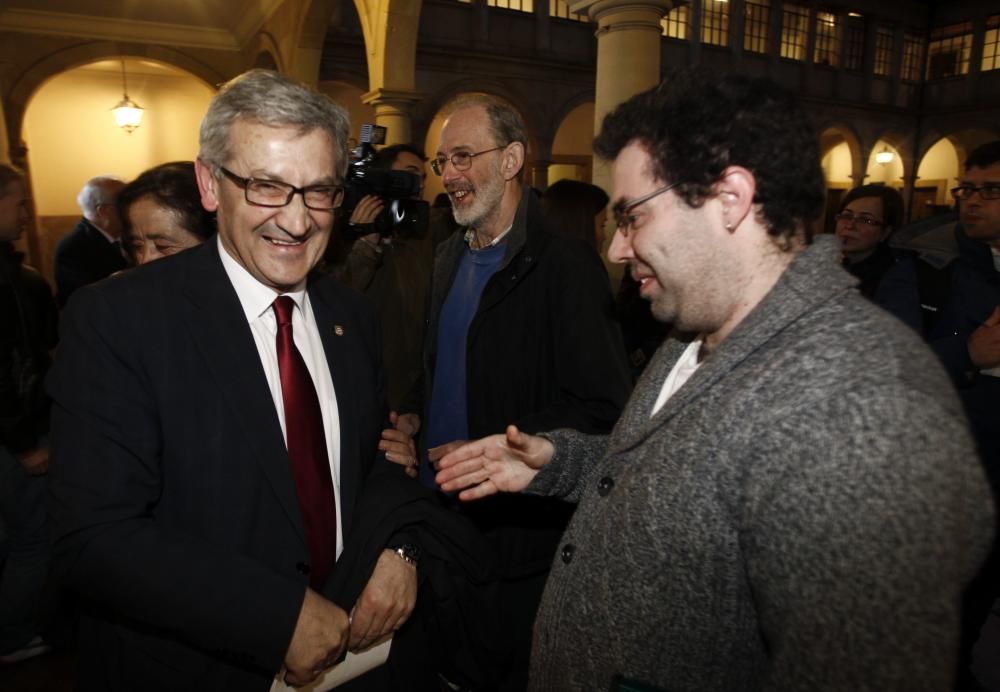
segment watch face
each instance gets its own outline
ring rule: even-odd
[[[420,549],[416,545],[410,544],[404,544],[397,548],[396,551],[402,558],[410,562],[415,563],[419,560],[420,554]]]

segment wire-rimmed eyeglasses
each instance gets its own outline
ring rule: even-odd
[[[839,222],[850,223],[857,225],[865,225],[875,227],[884,225],[884,222],[871,216],[857,215],[845,210],[834,215],[834,219]]]
[[[1000,199],[1000,184],[986,184],[979,187],[968,185],[961,185],[950,190],[953,197],[958,200],[966,200],[971,198],[974,194],[978,192],[983,200],[989,200]]]
[[[439,176],[443,174],[446,163],[450,161],[456,170],[467,170],[471,167],[473,158],[483,154],[504,149],[506,145],[472,153],[468,152],[456,152],[447,157],[443,156],[438,156],[430,161],[430,165],[434,173]]]
[[[344,187],[334,185],[319,185],[300,188],[285,182],[265,179],[247,178],[238,175],[222,166],[218,166],[219,170],[236,185],[244,189],[246,202],[252,205],[273,208],[283,207],[290,203],[295,194],[300,194],[306,207],[313,210],[324,211],[331,211],[340,206],[344,195]]]
[[[617,231],[622,233],[623,237],[627,237],[628,233],[637,218],[631,213],[635,208],[651,199],[672,189],[679,185],[679,182],[675,182],[652,191],[633,200],[628,201],[620,200],[613,205],[612,212]]]

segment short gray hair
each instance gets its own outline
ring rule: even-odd
[[[348,160],[347,143],[350,127],[347,112],[327,96],[270,70],[254,69],[240,75],[223,85],[210,104],[200,127],[200,157],[204,162],[217,168],[224,165],[231,159],[230,132],[232,125],[240,119],[271,126],[294,126],[303,134],[318,129],[328,133],[335,145],[337,182],[344,179]]]
[[[101,204],[114,204],[119,190],[125,184],[121,179],[111,176],[97,176],[87,181],[77,196],[77,202],[85,217],[90,218]],[[113,193],[108,190],[112,184],[116,188]]]
[[[462,95],[450,104],[448,111],[449,115],[468,108],[481,107],[486,111],[494,141],[497,146],[505,146],[513,142],[520,142],[526,151],[528,147],[525,122],[519,112],[506,102],[496,97],[485,94],[475,93]]]

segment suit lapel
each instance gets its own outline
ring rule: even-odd
[[[198,249],[182,282],[186,300],[182,304],[183,315],[222,396],[242,428],[245,439],[252,441],[256,451],[255,460],[274,491],[280,504],[305,545],[305,534],[286,448],[272,397],[254,340],[238,297],[221,263],[216,242],[211,240]]]
[[[359,418],[357,409],[351,404],[358,399],[354,394],[358,387],[354,372],[348,364],[362,362],[350,353],[353,344],[357,343],[356,326],[338,303],[330,299],[326,292],[311,284],[309,290],[310,301],[323,344],[337,400],[340,438],[340,493],[342,529],[344,536],[348,535],[361,479],[361,471],[358,453],[359,444]]]

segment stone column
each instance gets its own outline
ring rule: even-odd
[[[411,143],[411,127],[410,110],[413,104],[421,100],[422,95],[412,91],[378,89],[365,93],[362,97],[363,103],[373,106],[375,113],[375,124],[386,127],[387,131],[385,144]]]
[[[595,134],[599,132],[605,115],[630,97],[656,85],[661,79],[661,43],[662,29],[660,21],[681,0],[579,0],[570,3],[570,10],[579,13],[587,12],[590,18],[597,23],[597,63],[595,97]],[[595,158],[593,169],[592,182],[612,194],[610,166]],[[611,274],[617,279],[621,274],[620,267],[611,267]]]

